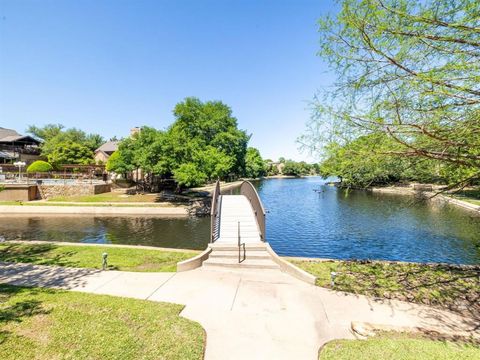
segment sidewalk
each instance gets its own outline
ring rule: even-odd
[[[186,305],[181,316],[200,322],[207,332],[206,359],[318,359],[318,348],[327,341],[337,338],[354,338],[351,329],[351,321],[407,327],[421,327],[440,332],[474,333],[479,336],[479,330],[473,330],[477,324],[458,315],[424,306],[396,301],[377,302],[363,296],[339,293],[304,283],[278,270],[253,271],[249,270],[230,271],[199,269],[178,273],[147,273],[74,269],[56,267],[0,263],[0,282],[16,285],[48,287],[103,294],[177,303]]]

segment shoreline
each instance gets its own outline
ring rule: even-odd
[[[31,244],[40,245],[47,244],[65,246],[72,246],[103,247],[140,249],[149,250],[167,251],[178,252],[198,253],[203,250],[198,250],[178,248],[170,248],[141,245],[115,244],[89,243],[67,242],[44,241],[36,240],[7,240],[0,243],[0,244],[10,244],[8,243],[16,244]]]
[[[372,187],[365,190],[369,191],[373,193],[395,194],[399,195],[420,196],[425,198],[429,201],[440,201],[451,204],[460,208],[471,211],[475,212],[480,213],[480,205],[476,205],[463,200],[458,199],[447,195],[441,194],[436,194],[434,190],[417,190],[411,187],[390,186],[386,187]]]
[[[185,207],[174,207],[144,206],[125,206],[103,205],[96,204],[92,205],[69,205],[67,203],[64,205],[0,205],[0,212],[2,215],[15,214],[71,214],[80,215],[84,214],[89,215],[154,215],[177,216],[189,216],[190,214],[189,208]]]

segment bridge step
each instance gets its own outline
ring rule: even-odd
[[[245,268],[268,269],[279,269],[279,267],[276,263],[269,259],[253,259],[249,258],[247,253],[247,259],[240,263],[238,261],[238,256],[236,259],[222,258],[213,258],[211,257],[202,263],[204,267],[217,267],[240,268]]]
[[[209,258],[231,258],[239,260],[238,259],[238,248],[234,250],[218,250],[212,251]],[[249,249],[246,252],[246,258],[249,259],[271,259],[270,255],[265,251],[253,251]],[[243,247],[241,251],[241,255],[243,258]]]
[[[216,242],[214,243],[209,245],[213,250],[212,255],[214,251],[220,250],[218,251],[225,250],[238,251],[238,247],[237,243],[233,242],[229,243]],[[245,247],[247,251],[266,251],[266,246],[264,243],[258,242],[256,243],[249,243],[245,244]]]

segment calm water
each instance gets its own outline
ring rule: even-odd
[[[255,183],[267,210],[267,238],[275,251],[282,255],[350,259],[382,259],[427,262],[443,262],[473,264],[480,264],[480,217],[452,206],[435,203],[414,203],[412,197],[382,194],[375,195],[360,191],[345,192],[326,185],[321,178],[301,179],[272,179]],[[167,247],[204,249],[208,241],[210,218],[162,218],[137,216],[119,217],[89,216],[10,216],[0,215],[0,235],[8,239],[21,239],[149,245]]]
[[[346,192],[324,184],[324,180],[314,177],[303,179],[278,179],[258,182],[256,186],[267,210],[267,238],[276,252],[282,255],[347,259],[381,259],[423,262],[442,262],[472,264],[480,264],[480,217],[450,205],[435,203],[415,203],[412,197],[399,195],[373,194],[361,191]]]
[[[139,216],[118,217],[104,216],[34,216],[30,215],[12,216],[1,215],[0,220],[0,236],[4,236],[8,240],[17,239],[99,243],[146,245],[163,247],[197,249],[205,249],[210,235],[210,218],[183,218],[169,217],[163,218]]]

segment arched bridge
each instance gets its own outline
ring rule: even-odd
[[[219,182],[217,181],[212,197],[211,216],[211,235],[209,247],[211,251],[207,260],[203,261],[203,266],[214,266],[251,268],[278,269],[279,267],[272,259],[271,250],[266,242],[265,225],[265,210],[256,190],[250,182],[245,181],[240,185],[240,195],[222,195]]]
[[[258,244],[266,240],[265,231],[265,210],[256,190],[250,182],[245,181],[240,185],[240,195],[221,195],[220,188],[220,183],[217,181],[212,199],[211,218],[211,243],[238,244],[238,238],[242,243],[249,244]]]

